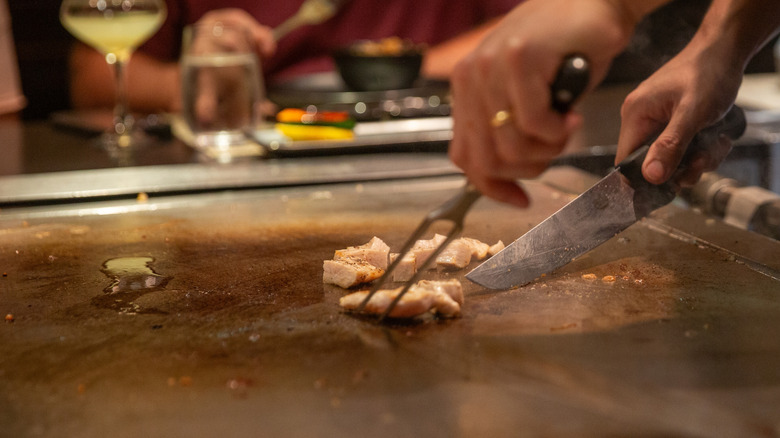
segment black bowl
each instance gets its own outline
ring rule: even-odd
[[[354,45],[334,51],[332,55],[336,66],[344,82],[353,91],[379,91],[411,88],[419,76],[423,58],[423,49],[416,46],[410,46],[397,53],[389,54],[379,54],[365,53],[355,49],[359,46]]]

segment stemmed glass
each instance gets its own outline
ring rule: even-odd
[[[104,147],[128,147],[133,145],[133,120],[129,112],[127,102],[125,68],[134,50],[154,34],[162,25],[167,12],[164,0],[63,0],[60,10],[60,20],[64,27],[74,36],[102,53],[107,63],[113,66],[116,89],[116,101],[114,110],[113,127],[103,138]]]

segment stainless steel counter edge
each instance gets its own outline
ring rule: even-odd
[[[200,163],[88,170],[0,177],[0,207],[20,205],[87,201],[93,199],[133,197],[140,193],[158,194],[196,193],[222,190],[303,185],[450,175],[461,173],[444,154],[415,154],[360,155],[331,157],[318,157],[256,161],[226,164]]]

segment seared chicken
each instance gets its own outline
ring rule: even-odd
[[[472,259],[481,260],[486,258],[490,249],[489,245],[476,239],[464,237],[453,241],[441,252],[436,261],[437,265],[445,269],[463,269],[470,263]]]
[[[382,276],[391,262],[395,261],[399,254],[390,254],[390,247],[378,237],[373,237],[368,243],[334,251],[334,260],[324,260],[323,265],[323,282],[336,285],[346,289],[372,282]],[[411,286],[407,292],[392,310],[389,316],[395,318],[410,318],[430,312],[445,317],[452,317],[460,314],[463,301],[463,292],[459,280],[454,279],[446,281],[435,281],[423,280]],[[468,266],[473,259],[482,260],[497,253],[505,247],[501,240],[491,246],[476,239],[463,237],[452,241],[438,256],[432,267],[440,266],[445,269],[462,269]],[[418,240],[393,272],[392,282],[405,282],[411,279],[435,250],[447,239],[445,235],[435,234],[431,240]],[[364,309],[364,313],[383,314],[402,288],[378,290]],[[340,304],[344,309],[354,310],[360,305],[369,292],[363,289],[340,298]]]
[[[430,312],[445,317],[453,317],[459,315],[464,298],[460,282],[455,279],[445,281],[433,281],[423,280],[412,286],[396,305],[388,316],[395,318],[412,318]],[[383,314],[402,288],[377,291],[362,311],[372,314]],[[369,291],[358,291],[345,296],[340,299],[340,305],[349,310],[357,309],[367,295]]]
[[[388,266],[388,261],[390,249],[388,245],[379,238],[375,236],[367,243],[363,245],[351,247],[344,249],[336,250],[334,254],[334,260],[337,260],[346,258],[361,259],[381,269],[386,270]]]
[[[392,280],[396,282],[404,282],[410,280],[416,271],[416,257],[414,253],[409,252],[404,257],[393,272],[393,276]],[[395,259],[401,254],[395,253],[390,255],[391,264]]]
[[[471,262],[472,256],[472,246],[463,239],[456,239],[449,244],[437,257],[436,262],[437,266],[447,269],[463,269]]]
[[[433,238],[429,240],[417,240],[410,251],[415,255],[415,269],[419,270],[437,247],[446,239],[445,235],[435,234]]]
[[[487,244],[476,239],[465,237],[458,239],[468,245],[471,249],[472,253],[472,257],[477,260],[482,260],[486,258],[489,252],[490,247],[491,246]]]
[[[497,243],[489,247],[488,254],[488,256],[492,257],[493,256],[505,248],[504,244],[500,239]]]
[[[373,265],[364,260],[356,258],[345,257],[337,260],[325,260],[323,263],[323,282],[327,284],[333,284],[344,288],[348,288],[373,281],[383,275],[384,270]]]

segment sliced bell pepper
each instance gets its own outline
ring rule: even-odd
[[[296,108],[286,108],[277,113],[276,118],[277,122],[285,123],[311,125],[337,126],[346,129],[353,129],[355,122],[346,111],[317,111],[311,112]]]
[[[294,141],[311,140],[327,140],[352,139],[354,135],[352,130],[333,126],[310,125],[285,123],[277,123],[275,126],[280,132]]]

